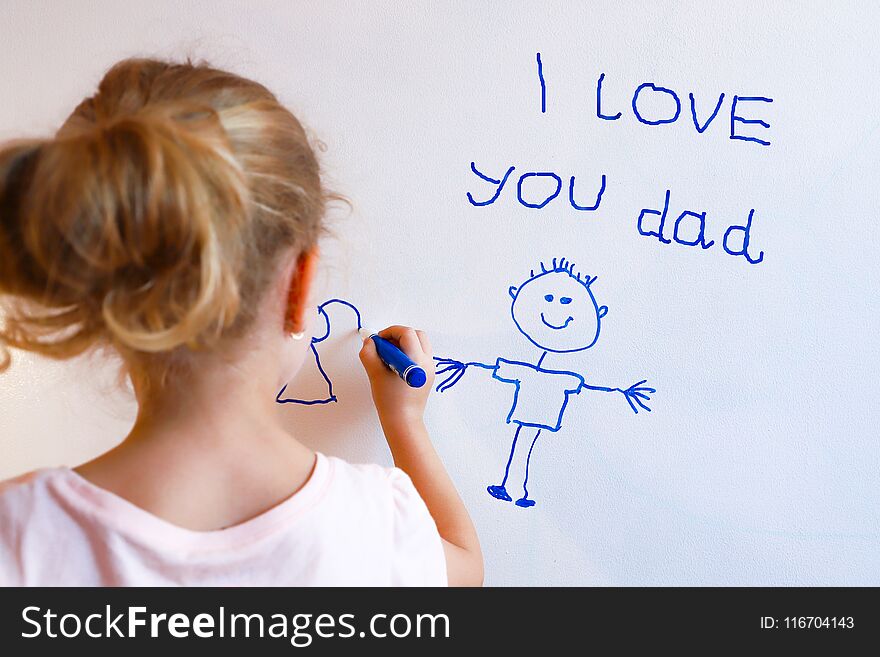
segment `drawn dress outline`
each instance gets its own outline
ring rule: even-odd
[[[354,304],[339,298],[332,298],[317,306],[317,312],[325,321],[326,330],[323,335],[311,337],[310,350],[317,368],[327,386],[328,396],[321,399],[308,400],[292,398],[281,399],[290,382],[285,383],[276,396],[276,403],[283,404],[318,405],[339,402],[333,391],[333,384],[323,367],[316,345],[327,339],[331,333],[331,321],[325,309],[328,305],[336,303],[349,308],[354,312],[357,322],[357,330],[362,328],[361,312]]]

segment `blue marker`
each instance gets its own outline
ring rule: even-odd
[[[381,337],[376,333],[360,327],[359,334],[365,338],[372,338],[375,344],[380,359],[393,371],[411,387],[418,388],[424,385],[427,380],[425,371],[413,361],[398,347],[390,341]]]

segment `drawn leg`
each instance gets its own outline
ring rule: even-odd
[[[539,428],[533,439],[529,450],[526,462],[525,475],[523,486],[524,495],[514,503],[519,507],[526,508],[531,507],[535,505],[535,501],[529,498],[527,489],[528,475],[531,454],[535,444],[541,432]]]
[[[518,425],[512,443],[509,457],[505,469],[503,481],[500,485],[491,485],[487,487],[488,493],[497,499],[505,501],[511,501],[512,499],[505,488],[509,473],[510,468],[516,449],[517,442],[522,425]]]

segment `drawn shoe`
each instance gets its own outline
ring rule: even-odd
[[[487,487],[488,493],[493,497],[500,500],[507,501],[512,501],[512,499],[506,490],[505,486],[495,485],[491,485]]]
[[[521,508],[526,508],[534,506],[536,504],[534,500],[524,497],[519,499],[514,503]]]

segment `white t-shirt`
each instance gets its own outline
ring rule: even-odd
[[[445,555],[437,527],[407,474],[400,469],[368,464],[357,465],[318,453],[312,475],[300,490],[268,511],[233,527],[212,531],[195,531],[174,525],[95,485],[68,467],[44,468],[0,484],[0,586],[420,586],[447,586]]]

